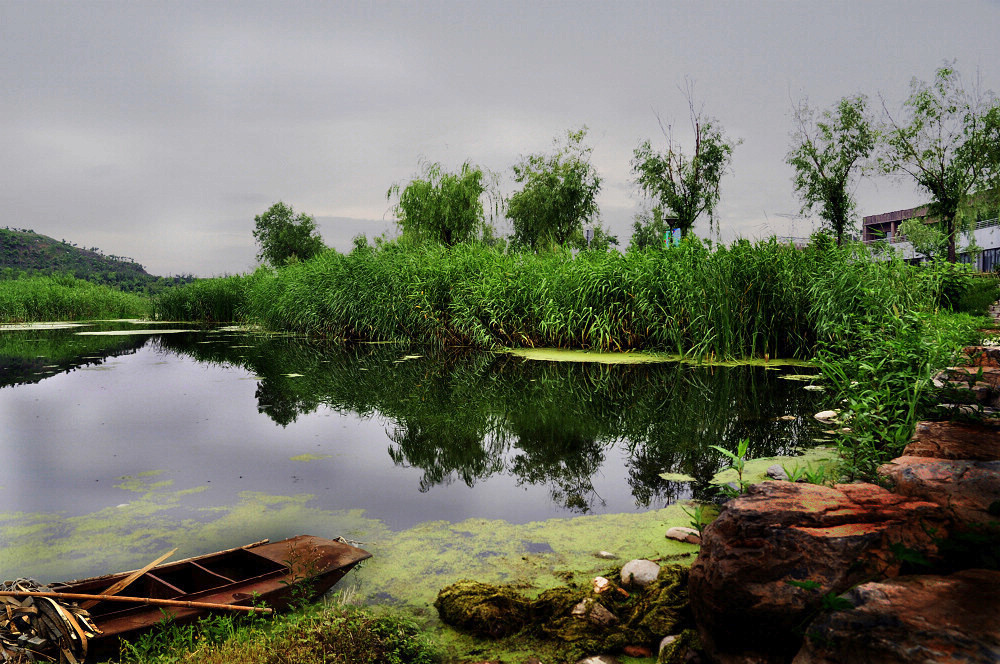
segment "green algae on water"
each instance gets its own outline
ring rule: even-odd
[[[631,352],[625,353],[567,349],[543,348],[518,348],[516,349],[507,349],[507,353],[530,360],[561,362],[586,362],[608,364],[634,364],[675,362],[683,359],[678,355],[659,354],[640,352]]]
[[[295,461],[304,462],[317,461],[325,459],[332,458],[332,455],[319,455],[307,453],[298,455],[289,457],[290,460]]]

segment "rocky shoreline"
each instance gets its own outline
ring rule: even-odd
[[[966,349],[969,365],[947,369],[935,379],[941,394],[975,404],[952,407],[952,412],[978,415],[978,420],[966,422],[920,422],[902,455],[877,469],[884,486],[862,483],[822,485],[780,479],[756,484],[723,505],[717,518],[702,530],[670,527],[666,537],[701,546],[684,586],[671,582],[669,621],[646,625],[641,614],[652,607],[635,605],[651,582],[656,588],[684,568],[636,559],[606,578],[596,577],[592,587],[546,591],[536,602],[552,614],[541,616],[536,606],[501,586],[481,586],[459,600],[470,605],[452,618],[441,602],[451,593],[465,592],[459,583],[442,591],[437,605],[444,622],[461,625],[467,616],[485,614],[484,626],[513,614],[512,601],[526,604],[519,626],[537,623],[548,636],[572,644],[570,652],[623,652],[627,657],[649,658],[660,641],[659,664],[845,664],[934,662],[1000,663],[1000,348],[992,345]],[[580,658],[577,664],[616,664],[621,661],[610,654]],[[821,421],[837,416],[831,411],[816,415]],[[642,631],[624,627],[644,624]]]
[[[705,528],[701,550],[691,570],[690,599],[705,656],[721,664],[741,662],[810,664],[880,662],[1000,662],[1000,449],[1000,422],[990,418],[981,423],[921,422],[902,456],[878,468],[892,491],[870,484],[849,484],[830,487],[784,482],[764,482],[724,505],[717,520]],[[1000,406],[1000,349],[983,347],[967,350],[977,369],[950,369],[948,378],[963,370],[978,402],[988,407]]]

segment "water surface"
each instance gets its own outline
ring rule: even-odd
[[[577,515],[640,512],[709,493],[708,481],[725,463],[710,444],[734,448],[739,438],[749,437],[753,456],[785,455],[820,436],[811,415],[819,407],[818,396],[783,375],[812,372],[800,367],[697,367],[679,363],[621,365],[538,361],[502,354],[375,344],[333,346],[294,338],[221,329],[178,331],[178,324],[162,324],[162,335],[151,324],[118,322],[55,330],[0,330],[0,453],[0,535],[11,545],[0,551],[0,577],[6,563],[24,565],[25,557],[67,556],[55,543],[89,532],[127,533],[151,551],[167,531],[188,531],[202,550],[314,531],[318,524],[331,536],[357,527],[358,514],[397,532],[429,522],[498,519],[515,525]],[[207,540],[198,528],[239,507],[241,516]],[[52,559],[38,569],[66,569],[66,577],[101,563]],[[661,472],[683,472],[697,479],[693,485],[661,479]],[[266,518],[263,513],[281,504],[282,518]],[[123,329],[127,335],[92,334]]]

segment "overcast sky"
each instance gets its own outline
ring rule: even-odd
[[[593,161],[605,182],[599,199],[604,223],[627,245],[633,217],[642,204],[629,172],[633,150],[644,138],[665,147],[656,116],[674,125],[677,138],[689,146],[685,76],[695,82],[695,98],[731,137],[743,139],[723,184],[719,218],[723,238],[809,234],[810,221],[789,218],[800,210],[784,158],[789,146],[792,100],[804,97],[821,109],[859,91],[898,110],[913,77],[930,80],[943,61],[954,59],[967,82],[980,73],[984,88],[1000,91],[1000,0],[933,1],[655,2],[185,2],[0,0],[0,173],[3,177],[1,226],[24,228],[137,260],[154,274],[192,273],[201,276],[247,272],[256,266],[252,219],[279,199],[316,218],[326,244],[345,250],[358,232],[372,237],[393,227],[386,190],[417,175],[422,159],[456,168],[466,160],[500,173],[510,183],[510,168],[523,155],[547,151],[566,130],[587,124]],[[860,215],[913,206],[924,201],[910,183],[870,178],[857,189]]]

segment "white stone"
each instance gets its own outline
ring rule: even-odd
[[[671,635],[663,638],[660,643],[659,648],[659,652],[661,652],[669,645],[679,638],[679,635]]]
[[[775,480],[784,481],[788,481],[789,478],[787,473],[780,464],[775,464],[768,467],[766,471],[766,476]]]
[[[620,664],[620,660],[608,655],[602,655],[596,656],[587,657],[578,661],[577,664]]]
[[[622,584],[628,586],[636,586],[643,588],[649,585],[657,579],[660,571],[660,566],[656,563],[652,561],[643,559],[637,559],[631,561],[624,566],[621,571]]]
[[[819,412],[814,415],[814,418],[821,421],[827,421],[834,420],[838,415],[837,411],[833,410],[825,410]]]

